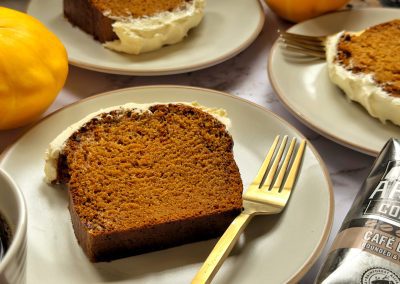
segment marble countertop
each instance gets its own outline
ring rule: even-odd
[[[149,77],[125,76],[106,74],[90,71],[71,66],[66,84],[54,102],[44,115],[48,114],[69,104],[88,97],[98,93],[126,87],[160,84],[172,84],[196,86],[220,90],[251,101],[264,107],[279,115],[293,125],[307,137],[319,152],[328,169],[333,183],[335,198],[335,212],[333,228],[328,243],[321,256],[300,283],[311,283],[314,278],[331,243],[361,184],[366,177],[375,158],[349,149],[327,139],[305,126],[288,112],[278,99],[272,88],[267,75],[267,60],[269,51],[277,36],[276,29],[285,29],[291,25],[277,18],[265,5],[266,21],[262,32],[252,45],[235,57],[216,66],[199,71],[176,75]],[[25,127],[16,130],[0,131],[0,153],[29,128]],[[0,1],[0,5],[21,9],[25,7],[26,3],[22,1]]]

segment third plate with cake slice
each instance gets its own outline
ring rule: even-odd
[[[282,102],[301,120],[316,131],[333,140],[347,147],[375,156],[390,137],[398,137],[400,133],[400,118],[399,114],[400,100],[399,94],[400,84],[400,66],[399,62],[400,42],[399,38],[400,30],[400,9],[370,8],[343,11],[322,16],[293,26],[288,32],[305,35],[316,36],[327,35],[328,39],[326,43],[326,60],[307,57],[297,54],[289,53],[278,41],[272,48],[269,59],[269,75],[273,86]]]

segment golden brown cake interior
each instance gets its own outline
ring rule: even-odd
[[[360,35],[350,35],[345,33],[339,42],[337,59],[347,70],[351,70],[354,73],[360,73],[373,74],[374,79],[385,91],[394,96],[400,96],[400,20],[393,20],[393,21],[377,25],[366,30]]]
[[[68,184],[70,199],[70,209],[75,232],[81,245],[89,257],[95,261],[108,259],[216,236],[223,232],[235,216],[240,212],[242,204],[242,185],[240,175],[232,154],[233,141],[223,124],[209,114],[195,108],[183,105],[157,105],[150,108],[150,112],[143,113],[115,111],[109,114],[103,114],[102,119],[93,119],[70,137],[59,161],[59,180]]]
[[[108,11],[114,16],[130,16],[135,17],[150,16],[160,12],[167,11],[171,11],[183,5],[187,1],[183,0],[90,0],[96,8],[104,12]]]

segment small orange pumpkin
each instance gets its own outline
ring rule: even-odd
[[[300,1],[294,0],[265,0],[270,9],[282,18],[295,23],[303,21],[323,14],[337,10],[342,7],[350,1],[348,0],[304,0]]]
[[[14,128],[28,124],[38,118],[51,104],[65,83],[68,71],[68,60],[65,48],[58,38],[36,19],[24,13],[13,10],[8,8],[0,7],[0,121],[0,130]]]

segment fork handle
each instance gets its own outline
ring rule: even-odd
[[[250,220],[254,215],[243,212],[237,216],[219,240],[206,260],[192,281],[192,284],[197,284],[210,283],[227,257],[237,241],[241,233],[244,229]]]

